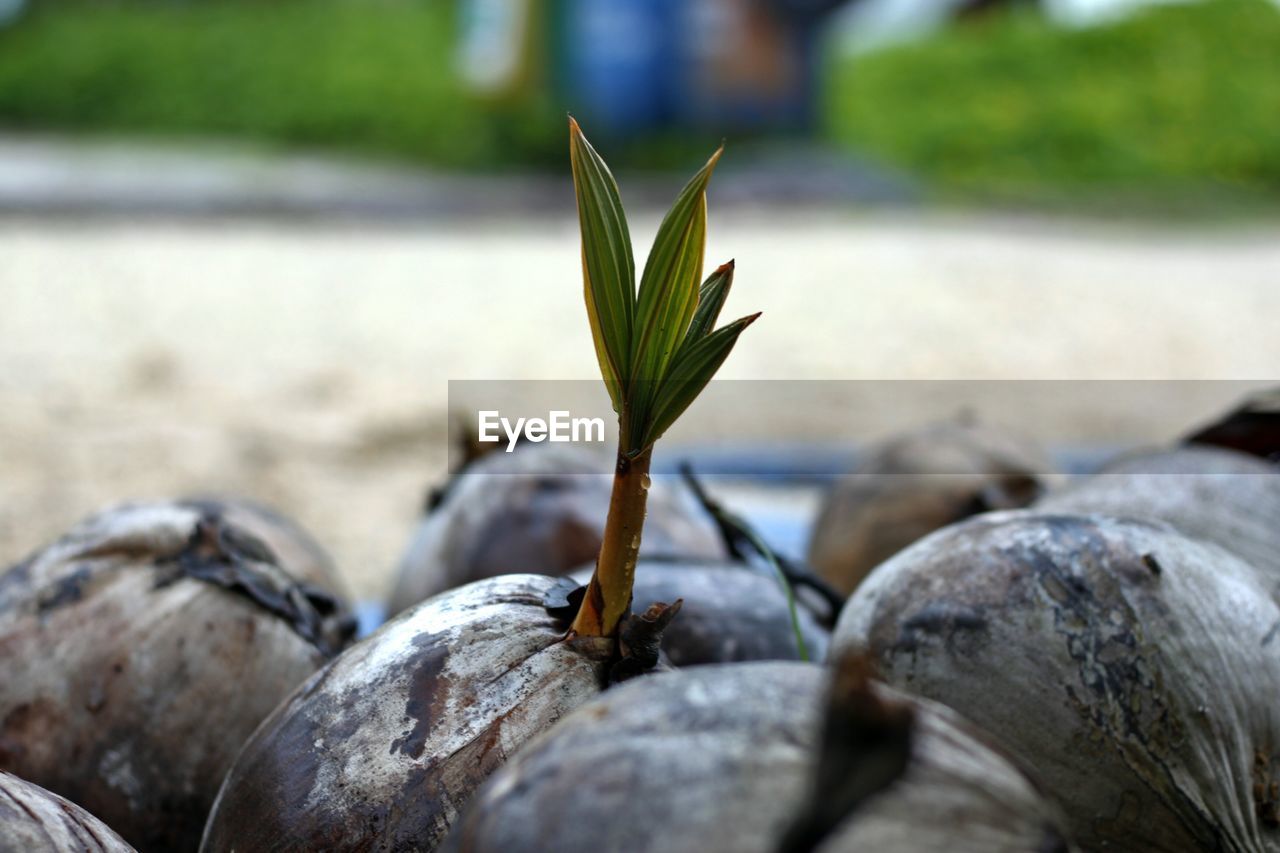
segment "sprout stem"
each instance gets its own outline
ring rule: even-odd
[[[599,557],[581,607],[571,629],[577,634],[588,636],[614,636],[621,621],[630,611],[635,571],[645,516],[650,480],[649,472],[652,452],[651,447],[632,457],[619,450],[610,502]]]

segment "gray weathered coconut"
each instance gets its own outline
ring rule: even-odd
[[[225,781],[211,815],[202,847],[204,851],[433,850],[475,787],[524,742],[597,693],[603,685],[615,642],[604,638],[565,639],[566,626],[548,614],[543,601],[558,579],[532,575],[507,575],[475,582],[419,604],[347,651],[303,685],[277,709],[248,742]]]
[[[1158,522],[1016,511],[985,515],[937,532],[876,569],[845,606],[833,640],[836,650],[869,653],[886,682],[948,705],[986,730],[1031,768],[1063,805],[1075,837],[1086,848],[1137,851],[1280,850],[1280,660],[1274,647],[1280,610],[1256,570],[1228,552]]]
[[[744,566],[722,563],[642,560],[637,564],[633,598],[639,602],[684,600],[679,616],[662,633],[662,650],[675,666],[762,660],[799,660],[799,654],[785,595],[776,580]],[[802,604],[797,603],[797,613],[810,660],[821,661],[825,656],[830,634]],[[591,574],[590,568],[573,573],[573,579],[585,585]]]
[[[476,796],[448,842],[448,849],[470,853],[510,851],[673,853],[714,850],[741,853],[775,851],[810,794],[828,671],[813,664],[760,662],[702,667],[650,676],[609,691],[570,715],[499,770]],[[982,736],[949,709],[874,685],[876,698],[906,706],[914,717],[904,773],[837,824],[817,849],[827,853],[965,851],[1035,853],[1065,849],[1054,809],[1018,770],[982,742]]]
[[[1023,507],[1036,498],[1052,466],[1041,450],[1019,436],[988,426],[964,422],[944,422],[911,431],[870,448],[852,472],[840,479],[826,498],[810,540],[808,560],[818,573],[845,594],[852,592],[873,567],[932,531],[982,511]]]
[[[142,850],[194,850],[219,783],[242,744],[285,695],[319,667],[349,634],[350,622],[338,601],[318,586],[326,577],[303,582],[263,541],[227,517],[255,512],[241,504],[224,515],[218,502],[127,504],[90,518],[45,549],[0,575],[0,652],[6,672],[0,682],[0,765],[91,810]]]
[[[85,851],[99,851],[103,853],[132,853],[133,848],[97,818],[67,800],[4,771],[0,771],[0,853],[81,853]]]
[[[535,574],[563,575],[598,557],[612,486],[611,462],[576,446],[543,444],[486,455],[457,475],[436,507],[422,521],[400,563],[388,611],[394,614],[437,593],[472,581],[507,573],[513,565]],[[723,559],[727,553],[713,525],[674,485],[655,475],[649,498],[641,553],[654,556],[677,556],[698,559]]]
[[[1044,496],[1033,506],[1046,512],[1103,514],[1153,519],[1167,522],[1185,533],[1225,547],[1270,575],[1272,585],[1280,585],[1280,467],[1235,451],[1206,447],[1184,447],[1135,454],[1116,460],[1097,474],[1076,480]]]

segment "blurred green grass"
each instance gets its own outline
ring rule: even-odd
[[[1027,10],[957,24],[923,41],[857,57],[837,57],[830,62],[824,131],[836,144],[921,177],[943,198],[1077,205],[1096,198],[1137,200],[1158,209],[1211,206],[1220,199],[1280,207],[1280,11],[1268,0],[1208,0],[1148,10],[1118,23],[1078,31],[1053,27]],[[35,0],[25,16],[0,31],[0,129],[237,138],[260,143],[384,156],[447,167],[487,169],[563,166],[563,109],[543,93],[515,101],[483,102],[468,95],[453,72],[456,3],[437,0]],[[669,136],[622,146],[612,158],[635,167],[679,159],[691,148]]]
[[[386,0],[221,0],[189,3],[148,0],[35,0],[27,15],[0,33],[0,127],[19,129],[239,137],[254,141],[383,155],[450,167],[495,167],[535,163],[562,155],[563,117],[535,99],[517,103],[482,104],[469,97],[454,77],[454,3]]]
[[[1126,199],[1153,204],[1280,203],[1280,9],[1267,0],[1211,0],[1153,8],[1113,24],[1083,29],[1057,29],[1027,10],[963,23],[922,42],[885,50],[836,65],[829,103],[830,134],[840,142],[926,178],[944,195],[1001,200]]]

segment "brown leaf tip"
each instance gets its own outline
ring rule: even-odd
[[[681,610],[683,603],[683,598],[678,598],[673,603],[656,602],[648,606],[639,618],[645,622],[654,625],[660,630],[668,625]]]
[[[619,659],[610,670],[610,681],[616,683],[653,668],[659,663],[662,633],[679,612],[683,604],[683,599],[677,599],[672,603],[656,602],[648,606],[643,613],[626,617],[619,627],[618,640]]]

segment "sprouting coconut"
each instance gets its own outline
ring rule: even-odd
[[[595,571],[578,607],[566,602],[560,580],[540,575],[509,575],[473,582],[418,604],[357,645],[295,692],[253,736],[224,782],[206,829],[203,850],[433,850],[477,785],[535,732],[543,730],[615,679],[643,670],[657,661],[658,636],[681,604],[656,603],[639,615],[631,615],[632,588],[649,488],[649,469],[654,443],[700,393],[754,316],[712,330],[731,284],[732,265],[721,267],[699,288],[706,219],[705,190],[718,154],[687,185],[660,226],[637,293],[629,237],[615,185],[605,165],[571,120],[571,154],[581,222],[586,304],[602,373],[620,422],[620,441],[608,513]]]
[[[869,653],[886,683],[948,705],[987,731],[1037,774],[1063,807],[1075,838],[1084,848],[1132,851],[1280,851],[1280,659],[1276,653],[1280,608],[1257,571],[1226,550],[1153,521],[1017,511],[984,515],[936,532],[876,569],[846,604],[833,641],[837,650]]]
[[[847,595],[854,590],[871,569],[921,537],[948,524],[984,511],[1024,507],[1038,496],[1052,467],[1044,454],[1027,440],[1006,431],[964,420],[935,424],[902,434],[870,449],[851,472],[837,482],[825,501],[811,538],[808,559],[820,575]]]
[[[572,445],[541,444],[520,447],[515,453],[489,453],[459,472],[419,527],[399,567],[388,611],[394,614],[433,595],[465,583],[509,572],[514,564],[533,574],[562,575],[596,558],[602,541],[611,486],[608,466],[593,453]],[[706,559],[724,558],[724,549],[710,524],[678,491],[656,480],[649,495],[644,545],[646,555]]]
[[[4,771],[0,771],[0,851],[7,853],[82,853],[87,850],[102,853],[133,853],[133,849],[112,830],[92,815],[67,800]]]
[[[455,853],[592,853],[599,850],[670,853],[718,850],[739,852],[924,853],[948,851],[1050,853],[1068,850],[1057,812],[1027,778],[952,710],[866,681],[855,661],[844,661],[837,672],[826,713],[822,709],[829,672],[804,662],[728,664],[655,675],[602,694],[567,717],[500,769],[477,794],[445,846]]]
[[[1280,584],[1280,467],[1235,451],[1206,446],[1190,446],[1125,456],[1104,468],[1100,473],[1074,481],[1062,489],[1048,493],[1034,505],[1039,510],[1060,513],[1097,513],[1164,521],[1192,536],[1220,545],[1271,576],[1273,584]]]
[[[348,640],[352,625],[339,601],[319,585],[315,564],[301,567],[314,577],[303,580],[279,554],[308,553],[312,544],[296,539],[288,527],[248,505],[204,501],[121,505],[84,521],[51,545],[0,575],[0,648],[5,665],[0,685],[0,766],[86,807],[142,850],[194,850],[219,783],[243,742],[289,691],[317,669]],[[274,548],[250,531],[270,528]]]
[[[662,635],[662,649],[673,666],[746,661],[807,659],[821,661],[825,656],[830,634],[805,606],[795,610],[802,641],[798,643],[787,596],[776,580],[742,565],[718,562],[640,560],[636,566],[633,596],[639,601],[685,601],[679,616]],[[570,578],[584,583],[589,580],[589,572],[575,572]]]

